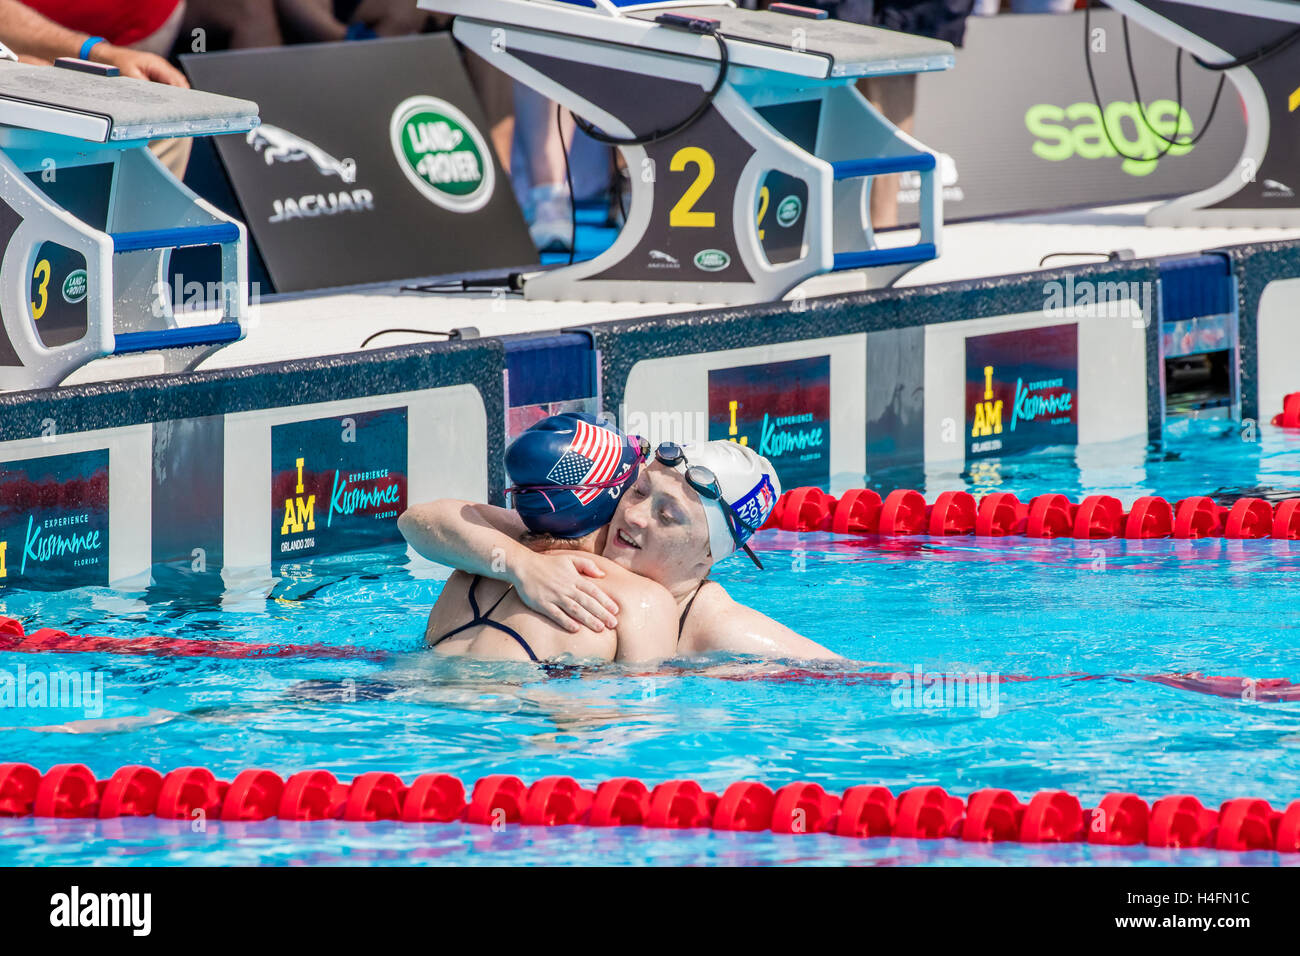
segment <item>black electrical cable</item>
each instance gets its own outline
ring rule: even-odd
[[[1108,143],[1115,153],[1125,159],[1138,162],[1148,162],[1162,158],[1175,146],[1191,146],[1200,141],[1210,126],[1216,112],[1226,77],[1221,77],[1204,124],[1200,132],[1190,139],[1182,140],[1167,138],[1152,128],[1140,100],[1135,70],[1132,61],[1127,24],[1127,18],[1123,18],[1126,55],[1132,85],[1140,116],[1150,132],[1166,146],[1153,156],[1133,156],[1121,150],[1112,137],[1102,104],[1093,69],[1090,46],[1090,7],[1085,7],[1084,26],[1084,52],[1085,64],[1094,102],[1098,110],[1103,132]],[[1176,116],[1179,122],[1183,114],[1182,77],[1181,65],[1184,52],[1180,46],[1175,54]]]
[[[562,108],[558,102],[556,108],[556,126],[564,162],[566,182],[570,199],[570,213],[571,229],[568,265],[572,266],[575,260],[576,250],[576,229],[577,225],[576,216],[576,199],[574,191],[569,150],[565,142],[562,121]]]
[[[1192,59],[1199,65],[1205,69],[1213,71],[1224,71],[1243,66],[1253,65],[1266,59],[1284,50],[1300,38],[1300,26],[1288,34],[1272,44],[1262,47],[1251,53],[1227,62],[1216,64],[1207,62],[1193,54]]]
[[[1124,258],[1132,258],[1132,252],[1125,249],[1126,255],[1119,250],[1108,252],[1085,251],[1075,252],[1064,251],[1048,253],[1039,260],[1038,264],[1041,268],[1048,260],[1058,257],[1095,257],[1111,261]]]
[[[1187,141],[1177,141],[1167,139],[1153,128],[1143,106],[1133,61],[1127,18],[1122,19],[1127,65],[1139,115],[1147,129],[1158,139],[1167,144],[1167,149],[1159,155],[1164,156],[1176,145],[1194,146],[1205,134],[1214,119],[1227,76],[1220,76],[1210,108],[1200,132]],[[1183,114],[1182,99],[1182,55],[1184,51],[1180,47],[1176,56],[1175,76],[1178,107],[1175,132]]]
[[[621,171],[617,171],[617,161],[615,161],[616,175],[615,186],[620,212],[622,219],[620,226],[626,224],[627,220],[627,210],[624,202],[623,175]],[[628,170],[628,178],[630,184],[630,170]]]
[[[725,37],[716,28],[707,32],[716,39],[719,50],[719,69],[714,84],[694,111],[677,124],[639,136],[625,138],[610,136],[570,111],[576,127],[596,141],[613,147],[646,145],[666,139],[685,131],[702,117],[712,105],[728,76],[730,59]],[[571,236],[568,265],[574,265],[576,250],[576,198],[574,194],[571,165],[568,149],[564,141],[561,107],[557,102],[556,115],[556,124],[564,159],[566,182],[569,191],[571,211]],[[622,204],[622,194],[620,188],[619,203],[625,222],[627,213]]]
[[[669,138],[683,132],[705,115],[725,83],[729,72],[729,52],[724,34],[715,29],[708,33],[716,39],[719,50],[719,68],[715,82],[696,109],[681,121],[669,127],[633,137],[615,137],[600,131],[592,124],[575,115],[575,123],[585,134],[599,142],[613,146],[643,146]]]
[[[401,328],[383,329],[371,335],[362,342],[360,348],[364,349],[374,339],[387,334],[398,333],[430,335],[441,335],[452,339],[460,337],[458,333],[433,330],[422,330]]]
[[[434,294],[466,294],[503,289],[512,294],[522,293],[522,273],[510,273],[504,275],[483,277],[478,279],[467,279],[450,282],[401,286],[398,291]]]

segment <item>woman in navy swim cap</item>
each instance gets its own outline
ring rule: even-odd
[[[566,413],[546,418],[528,429],[507,447],[506,468],[513,485],[507,490],[511,503],[531,532],[575,540],[597,531],[612,520],[621,494],[636,478],[637,471],[646,451],[638,437],[624,435],[609,422],[577,413]]]
[[[677,654],[700,654],[719,651],[785,659],[835,658],[839,656],[762,614],[731,599],[719,584],[705,579],[713,564],[742,549],[758,564],[747,540],[767,520],[781,489],[771,462],[747,448],[727,441],[686,444],[663,443],[653,450],[635,436],[621,442],[618,456],[587,456],[578,421],[617,433],[610,423],[571,415],[551,417],[527,430],[506,452],[516,510],[447,499],[411,507],[398,523],[411,546],[423,556],[476,574],[510,582],[522,603],[568,628],[610,626],[616,606],[599,581],[608,571],[575,550],[558,555],[533,553],[523,542],[544,533],[553,544],[561,539],[667,588],[677,609]]]
[[[639,442],[628,443],[617,429],[589,416],[568,414],[550,417],[531,428],[507,450],[507,468],[515,484],[508,491],[529,531],[517,542],[498,548],[492,569],[476,569],[470,562],[450,578],[431,612],[425,642],[440,654],[539,661],[561,658],[632,661],[662,660],[676,654],[675,604],[667,589],[594,553],[595,537],[615,512],[618,496],[636,477],[643,450]],[[551,595],[550,582],[557,571],[577,577],[575,596]],[[412,520],[404,515],[404,531]]]

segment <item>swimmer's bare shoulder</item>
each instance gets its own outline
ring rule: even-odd
[[[750,655],[771,659],[806,660],[838,660],[842,657],[763,614],[731,598],[718,582],[707,581],[701,589],[686,621],[680,644],[680,654],[699,655],[715,652],[725,652]]]
[[[448,579],[430,611],[426,624],[425,641],[426,646],[433,646],[438,636],[446,633],[463,621],[464,613],[463,609],[467,604],[466,596],[472,576],[460,570],[455,570]]]
[[[677,655],[678,615],[675,601],[668,590],[656,582],[641,576],[600,555],[587,554],[605,573],[601,584],[619,606],[615,660],[622,662],[643,662],[669,659]],[[557,550],[549,553],[573,553]]]

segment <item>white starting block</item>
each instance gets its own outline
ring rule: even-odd
[[[1228,78],[1240,96],[1246,119],[1246,137],[1240,161],[1227,170],[1221,181],[1205,189],[1161,204],[1146,214],[1148,226],[1214,226],[1293,227],[1300,225],[1300,72],[1300,3],[1295,0],[1106,0],[1109,7],[1186,50],[1199,61],[1197,68],[1209,68]],[[1235,109],[1230,92],[1218,109]]]
[[[245,131],[258,124],[257,106],[250,102],[116,76],[95,75],[63,67],[43,67],[0,61],[0,391],[57,385],[77,368],[99,357],[160,349],[166,371],[182,370],[245,334],[247,265],[244,226],[203,201],[176,180],[146,148],[150,140]],[[220,322],[196,327],[178,326],[168,296],[161,296],[172,248],[220,245],[222,265],[222,316]]]
[[[633,186],[626,224],[611,249],[590,261],[524,278],[524,294],[536,299],[747,303],[774,299],[813,275],[838,270],[865,269],[869,288],[883,286],[941,251],[942,202],[935,155],[892,125],[857,92],[855,79],[949,69],[955,60],[949,43],[818,17],[819,11],[779,4],[769,12],[739,9],[729,0],[648,3],[631,0],[418,0],[424,9],[453,14],[456,39],[517,80],[560,103],[621,148]],[[920,173],[920,242],[901,248],[879,248],[867,212],[872,176],[909,171]]]

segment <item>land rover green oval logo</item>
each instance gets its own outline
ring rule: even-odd
[[[64,300],[70,304],[80,303],[86,296],[88,289],[88,279],[86,270],[79,269],[70,273],[66,278],[62,287],[62,293]]]
[[[783,227],[789,227],[797,221],[802,212],[802,202],[798,196],[790,195],[784,198],[777,207],[776,216],[777,222]]]
[[[726,269],[731,263],[730,257],[726,252],[716,249],[706,249],[697,253],[694,258],[694,263],[697,268],[709,272],[716,272]]]
[[[411,97],[401,102],[393,112],[390,124],[390,137],[394,153],[400,167],[412,185],[428,199],[441,207],[460,213],[474,212],[483,207],[492,197],[495,175],[488,144],[475,126],[459,109],[442,99],[422,95]]]

